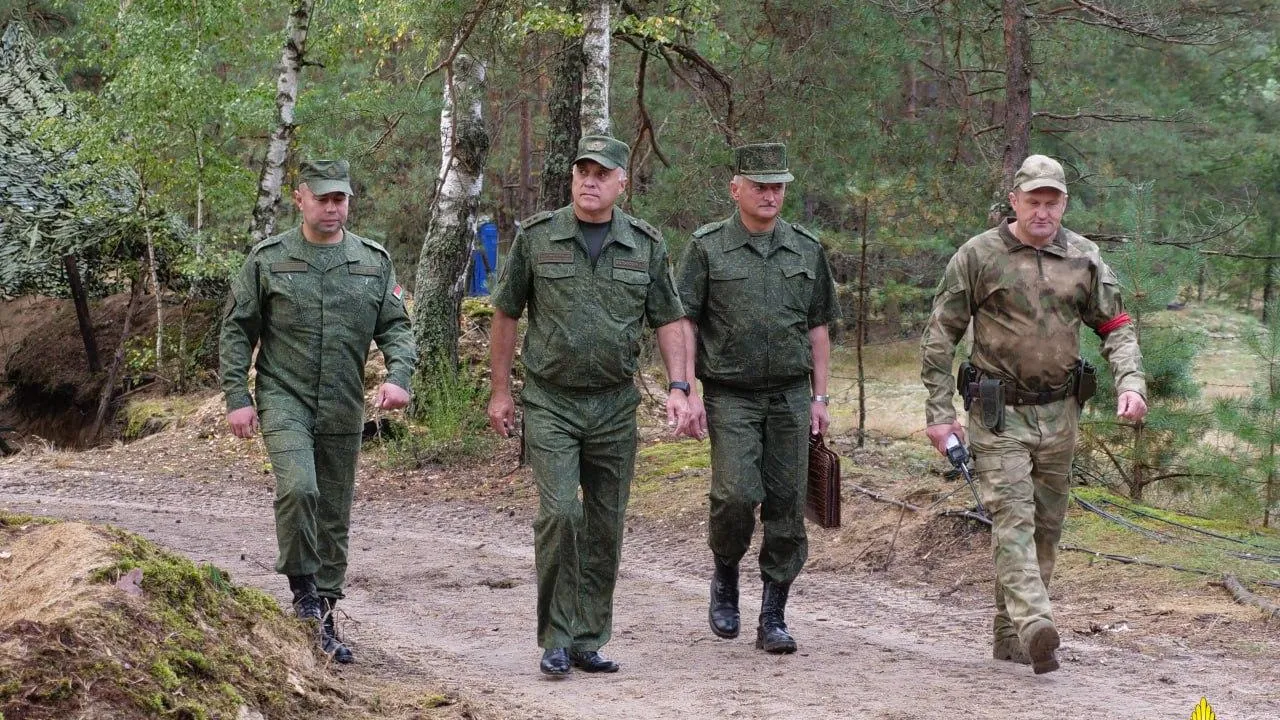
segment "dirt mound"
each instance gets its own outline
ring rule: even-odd
[[[118,294],[90,303],[90,316],[102,371],[91,372],[72,300],[32,297],[0,302],[0,388],[0,426],[10,427],[21,436],[37,436],[63,446],[81,447],[96,440],[88,436],[106,375],[118,347],[129,300],[128,294]],[[182,305],[166,300],[164,344],[167,363],[159,375],[176,376],[177,347],[184,346],[188,365],[183,372],[196,374],[198,383],[210,381],[216,360],[216,345],[217,302],[201,301]],[[134,308],[121,382],[126,389],[153,381],[157,376],[152,358],[156,324],[154,298],[145,298]],[[179,327],[186,338],[179,339]]]
[[[75,523],[49,523],[0,513],[0,716],[8,720],[39,720],[76,717],[147,718],[161,716],[194,720],[210,718],[253,718],[370,717],[370,709],[359,696],[344,690],[312,643],[306,626],[284,615],[275,601],[261,592],[232,586],[226,573],[210,565],[197,566],[132,534]]]

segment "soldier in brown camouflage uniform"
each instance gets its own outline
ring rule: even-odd
[[[1062,165],[1043,155],[1028,156],[1017,174],[1009,197],[1016,218],[966,241],[949,262],[936,293],[932,314],[922,338],[922,380],[929,394],[926,406],[927,436],[943,455],[948,436],[954,434],[963,442],[966,433],[954,414],[952,365],[956,346],[972,321],[973,348],[970,360],[979,378],[993,378],[991,399],[1003,393],[1003,407],[986,407],[975,397],[969,425],[971,445],[984,503],[993,515],[993,542],[996,573],[993,656],[1032,665],[1037,674],[1058,669],[1055,652],[1060,643],[1047,594],[1069,498],[1070,472],[1081,408],[1076,396],[1079,328],[1082,323],[1098,334],[1117,385],[1117,416],[1137,422],[1146,415],[1146,384],[1137,337],[1122,305],[1119,284],[1094,243],[1060,225],[1069,200]],[[1004,418],[989,428],[983,416],[996,420],[1002,412]]]
[[[505,438],[515,426],[514,406],[510,384],[517,320],[527,308],[528,324],[522,357],[526,373],[522,397],[526,451],[539,492],[539,509],[534,522],[537,575],[537,635],[544,652],[539,668],[547,675],[564,676],[574,667],[588,673],[615,673],[620,666],[598,652],[611,637],[613,597],[623,535],[623,516],[634,471],[638,391],[634,383],[644,322],[654,328],[671,383],[667,400],[668,419],[678,432],[686,432],[688,384],[684,380],[682,309],[673,284],[666,245],[657,229],[613,206],[625,184],[629,146],[611,137],[585,136],[573,166],[572,205],[525,219],[505,261],[493,300],[495,310],[491,340],[492,392],[488,410],[491,427]]]
[[[787,183],[793,180],[783,144],[766,143],[737,147],[730,193],[738,209],[733,216],[696,230],[680,262],[677,277],[686,315],[686,372],[702,379],[706,409],[696,393],[689,398],[700,429],[710,428],[712,463],[708,540],[715,561],[708,609],[710,629],[719,637],[734,638],[739,634],[739,562],[751,546],[757,507],[764,530],[758,565],[764,589],[755,643],[769,653],[792,653],[797,647],[784,622],[789,589],[807,559],[807,540],[803,518],[809,433],[825,432],[828,422],[829,323],[838,317],[836,294],[824,249],[811,231],[779,218]]]

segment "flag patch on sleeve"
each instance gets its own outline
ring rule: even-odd
[[[403,293],[403,289],[401,285],[397,284],[393,289],[392,294],[397,300],[402,300]]]

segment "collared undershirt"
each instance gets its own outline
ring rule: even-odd
[[[605,241],[608,235],[612,222],[594,223],[578,220],[579,228],[586,243],[589,257],[592,263],[596,261],[601,253]]]

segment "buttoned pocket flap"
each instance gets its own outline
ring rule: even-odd
[[[573,277],[576,273],[576,265],[572,263],[547,263],[543,262],[535,266],[535,274],[539,277],[555,279],[560,278]]]
[[[722,281],[731,280],[742,280],[748,278],[748,273],[745,269],[725,268],[712,269],[709,274],[711,280],[718,280]]]
[[[649,272],[615,267],[612,271],[612,277],[616,281],[632,285],[642,285],[650,283],[650,277]]]
[[[783,270],[784,276],[788,278],[793,278],[799,276],[803,276],[809,279],[813,279],[815,275],[812,269],[801,266],[795,266],[793,267],[784,267]]]
[[[284,261],[280,262],[275,262],[270,264],[270,272],[275,273],[288,273],[307,272],[309,267],[306,262],[298,261]]]
[[[381,276],[381,270],[380,266],[374,265],[348,264],[349,273],[354,275],[375,276]]]

